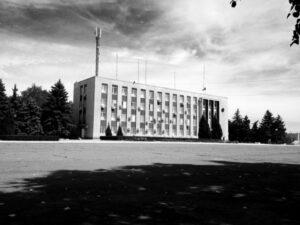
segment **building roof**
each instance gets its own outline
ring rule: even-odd
[[[150,88],[158,88],[165,89],[171,91],[181,92],[185,92],[196,95],[200,95],[209,97],[214,98],[218,97],[216,98],[228,99],[228,97],[220,96],[216,95],[208,94],[201,92],[196,92],[179,89],[166,87],[154,85],[151,85],[143,83],[139,83],[134,81],[135,82],[134,84],[140,85],[143,86]],[[110,78],[108,77],[98,76],[98,78],[108,80],[120,82],[127,83],[128,85],[132,85],[134,83],[133,82],[122,80]],[[81,81],[80,82],[94,78],[95,78],[95,76],[91,76],[93,77],[90,77]]]

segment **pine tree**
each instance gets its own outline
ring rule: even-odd
[[[117,136],[119,137],[123,136],[123,132],[121,126],[118,127]]]
[[[276,143],[281,144],[285,142],[287,137],[285,125],[280,115],[278,115],[275,119],[273,125],[274,134],[273,137],[273,142]]]
[[[41,86],[38,86],[34,84],[32,86],[21,92],[22,99],[25,103],[26,102],[30,99],[33,99],[40,108],[42,109],[44,104],[47,102],[48,97],[49,93],[45,90],[43,90]]]
[[[252,126],[250,133],[250,141],[254,143],[255,142],[259,142],[260,140],[259,134],[258,121],[255,121]]]
[[[259,128],[260,132],[260,141],[263,143],[269,143],[273,141],[274,141],[274,135],[273,137],[274,131],[274,125],[273,125],[275,120],[272,113],[271,113],[268,109],[263,117]]]
[[[13,118],[14,132],[15,135],[19,133],[20,131],[19,129],[21,121],[20,120],[20,112],[22,105],[21,100],[19,95],[18,97],[18,90],[16,84],[15,84],[13,89],[13,94],[10,98],[10,105],[12,117]]]
[[[72,120],[70,103],[69,105],[68,100],[68,95],[63,84],[60,80],[52,86],[43,110],[42,115],[42,122],[43,128],[45,133],[49,135],[56,135],[60,137],[66,138],[70,135],[70,131],[74,125],[73,126]]]
[[[212,130],[211,135],[213,139],[221,140],[219,139],[221,139],[223,135],[221,126],[217,118],[215,117],[213,117],[212,122]]]
[[[207,139],[211,138],[211,133],[209,125],[207,121],[204,116],[202,116],[199,124],[199,130],[198,135],[199,139],[203,138]]]
[[[238,108],[234,115],[232,121],[229,122],[229,140],[232,141],[239,141],[239,142],[243,141],[243,139],[241,135],[243,128],[243,119],[240,113],[239,109]]]
[[[23,103],[19,113],[19,121],[20,119],[19,128],[19,132],[29,135],[42,135],[43,131],[41,123],[41,116],[40,109],[36,103],[33,99],[29,99],[28,101]]]
[[[2,79],[0,79],[0,135],[7,135],[12,134],[14,133],[13,120],[9,105],[9,101],[7,96],[6,95],[5,91],[5,87],[2,81]]]
[[[111,137],[112,135],[112,133],[109,123],[106,129],[105,134],[107,137]]]
[[[250,125],[250,121],[247,115],[243,118],[242,122],[242,126],[240,135],[240,137],[241,135],[240,140],[244,142],[249,142],[250,140],[250,130],[251,132]]]

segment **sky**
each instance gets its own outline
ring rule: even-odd
[[[290,46],[295,20],[286,18],[290,8],[288,0],[239,0],[236,8],[231,8],[228,0],[78,0],[0,0],[0,77],[4,82],[9,96],[15,83],[20,92],[34,83],[48,90],[60,78],[65,85],[71,101],[73,97],[73,83],[95,75],[95,41],[94,30],[97,25],[102,29],[100,56],[100,76],[115,78],[116,74],[120,80],[145,82],[145,60],[147,60],[147,84],[173,88],[175,75],[175,88],[180,89],[201,92],[204,84],[207,94],[214,94],[228,97],[230,119],[238,107],[242,114],[250,117],[251,122],[261,119],[266,110],[270,110],[275,116],[280,115],[286,123],[287,131],[292,132],[300,131],[300,46]],[[118,54],[118,67],[116,70],[116,54]],[[140,73],[138,79],[138,60]],[[202,78],[205,70],[205,79]]]

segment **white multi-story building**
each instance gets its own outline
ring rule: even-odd
[[[109,123],[113,134],[116,134],[118,127],[121,126],[124,135],[135,136],[187,137],[194,138],[198,138],[199,121],[203,114],[206,117],[210,125],[214,115],[219,121],[223,132],[223,139],[228,140],[228,121],[227,98],[223,97],[179,90],[155,86],[112,79],[96,76],[74,83],[74,114],[75,120],[81,129],[81,136],[87,138],[98,138],[105,135],[105,131]]]

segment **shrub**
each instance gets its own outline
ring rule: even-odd
[[[107,137],[111,137],[112,135],[111,129],[109,123],[106,129],[105,134]]]
[[[213,139],[215,139],[220,140],[222,137],[223,136],[222,129],[218,120],[216,117],[213,117],[212,124],[212,135],[211,135]]]
[[[121,126],[118,127],[117,135],[118,137],[123,136],[123,132]]]
[[[210,128],[206,119],[204,116],[202,116],[199,124],[199,130],[198,135],[199,139],[202,138],[208,139],[211,138],[211,133]]]

